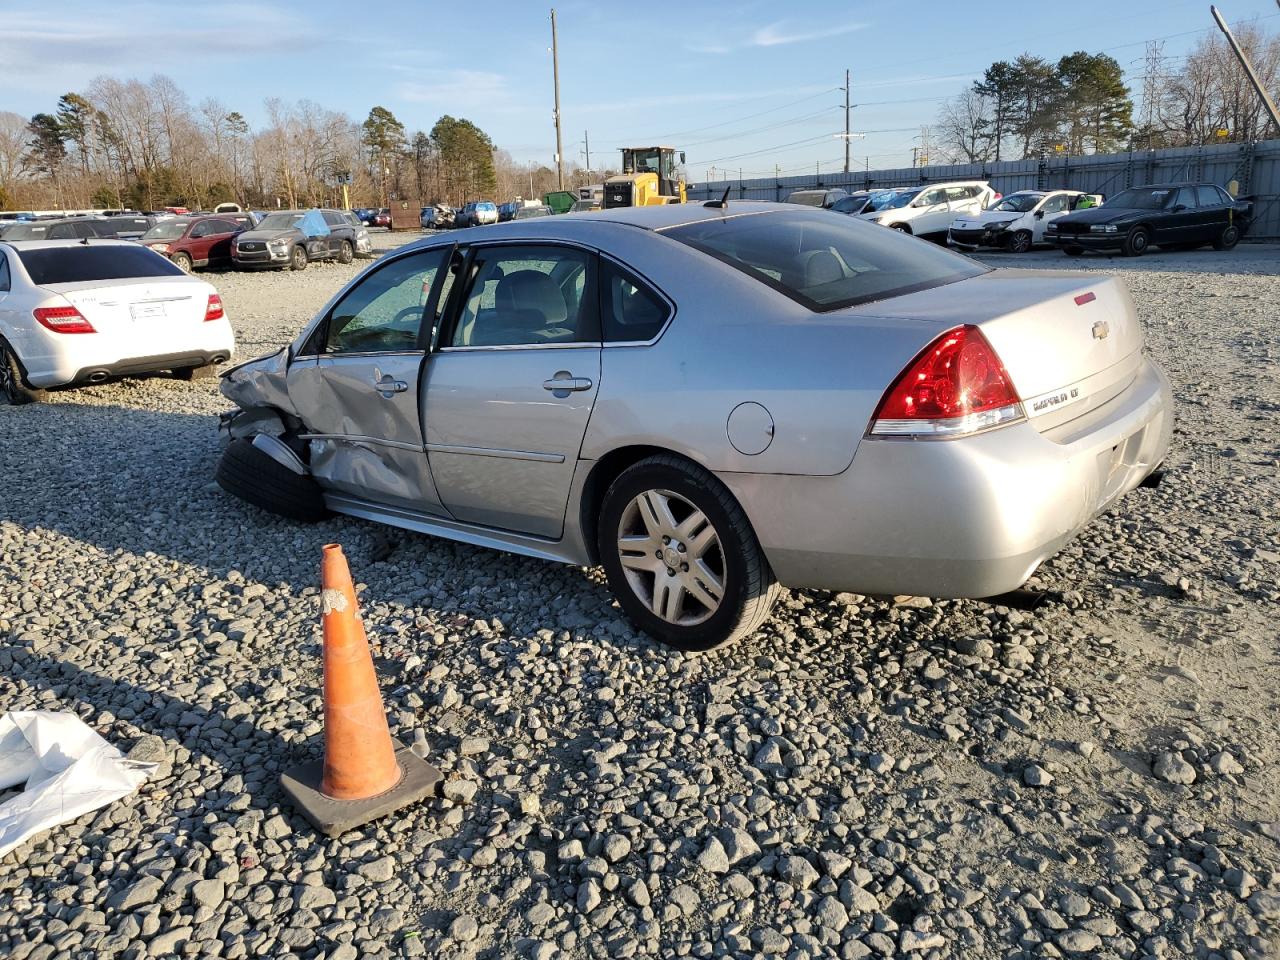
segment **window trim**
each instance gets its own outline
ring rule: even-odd
[[[597,270],[598,284],[598,296],[601,301],[600,308],[601,342],[603,347],[644,347],[656,344],[670,327],[676,315],[678,308],[674,300],[659,287],[638,271],[615,257],[600,251],[599,258],[604,262],[637,280],[664,302],[668,309],[667,317],[654,336],[647,340],[628,340],[610,341],[605,338],[604,323],[605,325],[604,304],[605,291],[602,279],[602,271]]]
[[[603,344],[603,319],[599,314],[599,266],[597,262],[600,251],[584,244],[560,239],[520,238],[506,238],[499,240],[488,240],[472,243],[461,249],[465,259],[462,269],[464,277],[461,283],[456,281],[450,292],[450,298],[436,333],[433,351],[439,353],[558,349],[591,347],[600,348]],[[469,345],[456,346],[445,342],[453,336],[466,298],[465,290],[469,290],[475,278],[471,275],[476,251],[511,246],[520,247],[563,247],[587,254],[589,275],[584,286],[582,301],[594,300],[597,314],[597,338],[592,340],[557,343],[525,344]]]

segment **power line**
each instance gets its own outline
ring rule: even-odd
[[[721,122],[701,127],[653,136],[646,138],[655,142],[666,140],[673,140],[752,119],[808,102],[835,91],[839,88],[827,88],[809,96],[772,108]],[[769,99],[768,95],[756,99]]]

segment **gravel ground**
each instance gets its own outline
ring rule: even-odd
[[[1152,350],[1175,381],[1178,427],[1164,485],[1134,492],[1039,572],[1031,585],[1050,592],[1037,608],[792,592],[761,633],[720,654],[682,657],[637,636],[611,603],[600,572],[546,564],[337,518],[309,527],[267,516],[225,495],[211,482],[218,451],[213,416],[227,406],[212,381],[134,380],[58,394],[45,404],[0,410],[0,708],[70,709],[126,750],[148,734],[163,738],[166,761],[137,795],[36,838],[0,862],[0,955],[12,958],[185,956],[428,957],[1142,957],[1260,958],[1280,955],[1280,834],[1277,485],[1280,250],[1246,246],[1233,253],[1158,254],[1138,261],[990,255],[990,263],[1122,271],[1136,296]],[[357,576],[394,733],[447,772],[446,797],[330,842],[281,803],[277,772],[319,751],[317,568],[322,543],[342,542]],[[360,266],[314,265],[303,274],[215,274],[245,358],[281,344]]]

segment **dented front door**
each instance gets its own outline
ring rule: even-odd
[[[434,248],[388,259],[351,288],[333,307],[288,371],[289,394],[305,426],[303,436],[309,441],[311,471],[326,490],[369,501],[446,516],[433,483],[425,451],[419,412],[419,387],[436,297],[450,248]]]

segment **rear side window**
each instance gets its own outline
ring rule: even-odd
[[[341,214],[331,211],[324,211],[322,215],[327,225],[331,227],[344,227],[348,224]]]
[[[955,282],[985,273],[987,268],[943,248],[856,219],[798,211],[740,215],[677,226],[658,231],[714,257],[817,312],[879,300]]]
[[[183,271],[164,257],[143,246],[117,244],[106,246],[83,246],[55,247],[17,251],[17,255],[35,285],[148,277],[183,276]]]
[[[1209,207],[1222,205],[1224,201],[1216,186],[1208,185],[1197,186],[1196,190],[1200,207]]]
[[[601,259],[601,284],[602,312],[605,342],[647,342],[657,336],[670,316],[671,310],[666,301],[644,283],[612,263]]]
[[[1189,209],[1196,209],[1197,205],[1196,189],[1191,187],[1185,187],[1179,189],[1174,205],[1181,205]]]
[[[11,283],[10,272],[6,256],[0,252],[0,291],[9,291],[11,287]]]
[[[119,230],[124,229],[127,233],[128,227],[122,224],[107,220],[109,221],[86,221],[85,224],[89,229],[89,235],[101,238],[115,238]]]
[[[790,203],[817,207],[822,205],[824,198],[824,193],[813,191],[806,191],[804,192],[797,192],[792,194],[786,198],[786,202]]]
[[[82,227],[81,231],[77,233],[77,224],[70,222],[65,222],[52,225],[48,230],[45,236],[49,239],[74,239],[78,237],[84,237],[89,235],[88,231]]]

